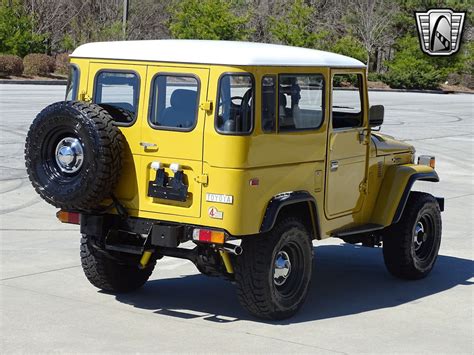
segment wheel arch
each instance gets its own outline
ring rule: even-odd
[[[307,226],[312,232],[313,237],[316,239],[321,239],[321,236],[317,203],[315,199],[308,191],[300,190],[281,193],[274,196],[268,202],[260,228],[260,234],[271,230],[280,216],[288,214],[288,215],[297,213],[298,217],[302,215]]]
[[[439,182],[439,177],[436,171],[432,167],[421,165],[408,164],[404,165],[392,166],[387,170],[376,200],[372,215],[371,222],[386,226],[397,223],[400,219],[405,208],[410,193],[415,182],[420,181]],[[436,198],[442,211],[444,208],[444,199],[440,198]]]

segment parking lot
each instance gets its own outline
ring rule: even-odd
[[[380,249],[347,245],[338,240],[315,242],[315,255],[312,285],[307,301],[297,316],[283,322],[262,322],[247,315],[239,305],[233,285],[225,280],[203,276],[187,261],[165,258],[159,262],[149,282],[138,292],[116,296],[98,291],[84,278],[79,259],[79,232],[77,226],[62,224],[55,219],[56,209],[41,200],[31,187],[24,168],[23,151],[26,132],[35,115],[48,104],[63,99],[65,87],[60,86],[0,85],[0,334],[0,352],[98,352],[289,353],[473,353],[474,264],[473,259],[474,179],[474,96],[412,93],[370,92],[371,104],[384,104],[386,111],[383,132],[414,144],[418,154],[434,154],[437,160],[437,170],[442,181],[438,184],[422,183],[415,186],[446,199],[443,221],[443,240],[437,264],[428,278],[411,282],[396,280],[386,271]]]

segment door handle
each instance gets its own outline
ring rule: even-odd
[[[140,146],[142,146],[146,152],[148,150],[152,150],[154,151],[158,150],[158,148],[157,144],[153,143],[145,142],[140,142]]]
[[[338,161],[331,161],[330,168],[331,171],[335,171],[337,170],[339,166]]]

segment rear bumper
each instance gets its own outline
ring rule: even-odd
[[[105,240],[109,234],[110,231],[116,231],[139,235],[148,237],[150,245],[164,247],[176,247],[181,243],[186,241],[192,239],[192,233],[194,226],[189,225],[177,224],[149,219],[130,217],[124,218],[117,215],[111,215],[107,214],[101,215],[81,214],[80,223],[80,230],[81,234],[90,235]]]

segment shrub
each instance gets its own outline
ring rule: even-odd
[[[34,53],[28,55],[23,59],[24,69],[24,73],[28,75],[47,75],[55,71],[55,59],[45,54]]]
[[[68,74],[69,70],[69,54],[67,53],[61,53],[56,56],[55,61],[56,72],[60,74]]]
[[[392,88],[415,89],[436,89],[442,80],[446,78],[447,72],[452,70],[444,65],[443,61],[432,58],[421,52],[417,37],[406,36],[397,41],[396,47],[399,51],[396,51],[394,59],[386,62],[388,68],[387,72],[381,79]]]
[[[19,57],[15,55],[0,55],[0,75],[4,75],[8,76],[10,75],[14,75],[18,76],[22,74],[24,69],[22,59]]]

